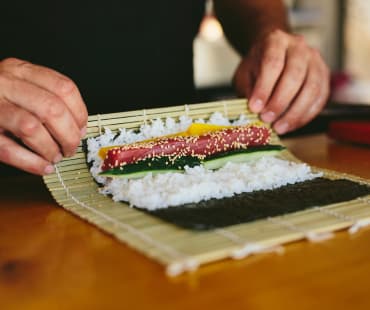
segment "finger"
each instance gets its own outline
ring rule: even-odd
[[[33,114],[44,124],[54,139],[61,147],[65,156],[72,156],[80,142],[81,131],[69,110],[61,99],[57,96],[35,85],[19,79],[2,74],[0,77],[0,89],[2,90],[4,98],[8,101],[15,104]]]
[[[329,92],[328,82],[323,84],[323,81],[328,80],[328,78],[320,72],[322,72],[317,64],[316,66],[311,66],[308,72],[307,78],[299,94],[286,112],[273,126],[278,134],[283,134],[301,126],[314,117],[321,109],[325,103]]]
[[[237,92],[238,96],[248,98],[250,97],[252,90],[252,80],[250,64],[246,61],[242,61],[237,70],[233,78],[233,85]]]
[[[0,102],[0,108],[1,112],[0,119],[0,127],[11,133],[22,140],[25,145],[26,145],[49,162],[57,163],[62,159],[62,155],[60,153],[59,148],[46,129],[36,117],[27,111],[16,106],[16,105],[6,102]]]
[[[88,115],[87,110],[80,93],[76,85],[72,80],[58,72],[42,66],[32,64],[28,62],[12,58],[5,60],[3,67],[6,71],[19,78],[19,79],[23,79],[40,87],[50,92],[55,94],[63,100],[70,110],[80,129],[84,128],[86,125]]]
[[[281,116],[300,90],[306,78],[310,56],[309,50],[302,46],[287,51],[287,56],[286,65],[272,96],[263,110],[261,115],[261,119],[266,122],[271,123]]]
[[[7,164],[28,172],[39,175],[43,175],[52,173],[54,171],[54,167],[47,161],[39,156],[26,149],[22,147],[10,138],[0,134],[0,162]]]
[[[265,51],[261,59],[259,73],[256,80],[252,93],[250,100],[250,108],[252,112],[258,113],[262,111],[265,105],[268,101],[279,78],[284,68],[285,62],[286,47],[283,42],[278,41],[274,40],[269,45]]]
[[[329,97],[330,91],[330,72],[328,68],[324,62],[322,62],[322,64],[320,74],[321,78],[320,89],[321,91],[316,101],[313,101],[307,112],[308,113],[304,113],[300,123],[297,125],[300,126],[306,124],[318,115],[325,105],[326,104]]]

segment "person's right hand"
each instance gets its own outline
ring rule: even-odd
[[[76,85],[67,77],[51,69],[29,63],[18,59],[8,58],[0,62],[0,162],[2,162],[34,174],[43,175],[53,172],[53,164],[59,162],[63,156],[72,156],[80,142],[81,137],[86,134],[87,112],[86,107]]]

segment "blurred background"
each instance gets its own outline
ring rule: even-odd
[[[332,92],[329,104],[314,122],[292,134],[298,134],[325,131],[329,121],[333,119],[370,119],[370,1],[364,0],[285,0],[286,6],[292,31],[305,37],[308,43],[319,50],[332,71]],[[222,28],[214,15],[212,0],[208,0],[206,4],[206,13],[198,35],[194,42],[194,67],[195,81],[199,96],[204,100],[215,100],[233,97],[231,82],[233,73],[239,62],[239,56],[228,43],[223,33]]]

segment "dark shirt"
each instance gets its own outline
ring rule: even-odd
[[[88,107],[89,114],[114,112],[153,107],[190,103],[194,101],[194,91],[192,59],[192,43],[198,29],[204,10],[204,1],[198,0],[123,1],[119,0],[93,1],[66,0],[60,1],[40,0],[28,1],[12,0],[1,3],[0,35],[1,41],[0,58],[15,57],[52,68],[67,75],[76,82]]]
[[[61,1],[39,0],[28,1],[24,0],[2,1],[0,8],[0,60],[9,57],[15,57],[52,68],[70,77],[78,86],[87,105],[90,114],[116,112],[161,106],[182,104],[194,102],[193,63],[192,43],[204,12],[204,0],[180,0],[139,1],[109,0],[101,1],[65,0]],[[11,168],[4,169],[0,162],[0,176]]]

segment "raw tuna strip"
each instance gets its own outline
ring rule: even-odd
[[[215,131],[224,130],[222,129],[231,128],[234,126],[214,125],[215,124],[193,123],[192,123],[188,128],[186,131],[175,133],[177,134],[172,134],[147,140],[141,142],[148,142],[155,141],[162,138],[167,137],[167,138],[171,137],[184,136],[197,136]],[[111,149],[117,148],[119,146],[115,145],[117,146],[112,146],[102,147],[99,151],[99,157],[104,160],[106,156],[108,151]],[[257,125],[257,122],[253,123]]]
[[[208,156],[219,152],[268,144],[270,136],[270,129],[256,125],[245,125],[221,130],[197,136],[164,137],[153,141],[129,144],[110,149],[107,153],[102,166],[102,171],[115,168],[141,160],[148,158],[167,156],[170,158],[175,158],[179,156],[196,156],[203,159]]]

